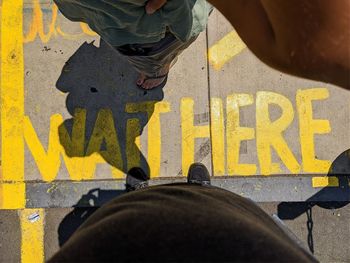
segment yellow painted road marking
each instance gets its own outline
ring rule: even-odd
[[[24,163],[23,119],[24,113],[24,73],[23,40],[23,0],[2,0],[1,35],[1,94],[1,126],[2,130],[1,134],[2,172],[2,202],[1,208],[6,209],[16,209],[25,207]]]
[[[246,46],[235,31],[233,31],[229,33],[215,44],[209,49],[208,54],[209,60],[210,62],[216,70],[220,70],[223,66],[235,56],[242,52],[246,47]]]
[[[318,101],[325,100],[329,98],[329,91],[324,88],[314,88],[316,89],[298,90],[297,92],[296,99],[297,107],[299,115],[299,128],[300,133],[299,133],[304,172],[323,174],[328,172],[331,165],[331,162],[328,160],[321,160],[315,157],[316,156],[315,149],[315,135],[328,134],[331,132],[331,128],[329,120],[314,119],[314,113],[312,103],[314,101]]]
[[[24,43],[29,43],[35,41],[38,36],[42,43],[47,43],[55,37],[62,36],[64,39],[73,40],[82,38],[84,35],[91,36],[95,36],[97,35],[94,31],[90,29],[88,25],[84,23],[80,23],[81,28],[82,32],[75,34],[70,34],[63,31],[59,24],[59,17],[58,8],[53,2],[51,5],[51,21],[46,17],[44,20],[44,15],[42,9],[42,5],[45,3],[39,3],[42,1],[36,0],[32,0],[32,19],[29,25],[28,30],[24,37]]]
[[[159,177],[160,173],[161,161],[161,145],[162,141],[161,134],[161,129],[160,114],[169,113],[171,109],[170,103],[166,102],[159,102],[154,105],[154,111],[151,117],[149,112],[148,135],[148,152],[147,156],[150,169],[150,173],[152,178]]]
[[[281,172],[280,164],[272,161],[272,149],[274,149],[286,167],[291,173],[296,174],[300,172],[301,168],[294,154],[288,145],[284,137],[285,130],[290,126],[294,119],[294,110],[291,101],[283,95],[272,92],[259,91],[261,92],[257,92],[256,105],[256,138],[257,152],[260,165],[260,171],[262,175],[266,175],[277,174]],[[270,105],[277,105],[282,111],[281,116],[276,120],[272,121],[271,118],[269,109]]]
[[[314,188],[329,187],[339,187],[339,182],[337,177],[331,177],[326,176],[322,177],[313,177],[312,180],[312,185]]]
[[[225,175],[225,124],[223,110],[223,104],[221,99],[217,98],[211,98],[211,123],[210,128],[211,134],[212,156],[213,170],[213,174],[217,176],[221,176]]]
[[[195,139],[200,138],[210,138],[210,129],[209,125],[197,126],[194,125],[194,111],[193,113],[194,105],[194,100],[190,98],[182,98],[181,103],[181,116],[182,138],[182,175],[186,176],[188,172],[190,165],[194,163],[195,145]]]
[[[141,133],[140,120],[138,119],[129,119],[127,122],[127,132],[126,143],[127,165],[127,170],[129,170],[133,168],[134,167],[140,167],[140,154],[141,156],[140,148],[141,144],[140,137]]]
[[[1,182],[2,174],[2,167],[0,163],[0,210],[3,206],[2,201],[3,197],[2,199],[3,193],[3,189],[2,191],[3,186]],[[0,124],[0,129],[1,127],[1,122]]]
[[[240,108],[252,105],[254,102],[254,97],[250,94],[234,94],[227,97],[227,130],[226,134],[227,138],[227,165],[228,175],[252,175],[256,174],[257,168],[255,164],[243,164],[239,163],[241,143],[243,141],[253,140],[255,137],[255,131],[253,128],[243,127],[240,126]]]
[[[45,216],[44,209],[26,209],[20,211],[21,236],[21,263],[39,263],[44,262],[44,218]]]
[[[170,103],[163,101],[162,102],[148,101],[149,102],[137,103],[130,103],[126,105],[126,112],[131,113],[146,112],[148,116],[148,152],[147,156],[150,169],[150,174],[151,178],[159,177],[160,172],[161,160],[161,146],[162,142],[161,129],[160,115],[171,111],[171,107]],[[128,138],[132,134],[127,134]]]

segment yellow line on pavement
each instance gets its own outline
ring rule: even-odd
[[[1,182],[2,174],[2,167],[0,164],[0,210],[3,206],[3,197],[2,199],[3,193],[3,189],[2,191],[3,186]],[[1,122],[0,124],[0,129],[1,127]]]
[[[44,209],[25,209],[20,211],[21,235],[21,263],[40,263],[44,262],[44,215],[45,217]]]
[[[1,80],[0,84],[1,90],[0,94],[1,100],[1,145],[2,175],[1,182],[3,183],[2,188],[2,204],[0,208],[7,209],[16,209],[25,207],[24,163],[23,117],[24,115],[24,75],[23,38],[23,0],[3,0],[1,8],[2,15],[1,18]]]
[[[234,57],[243,51],[246,47],[246,46],[235,31],[233,31],[229,33],[215,44],[209,49],[208,54],[210,64],[215,68],[213,69],[219,70],[228,62]]]
[[[312,185],[314,188],[331,187],[339,187],[339,181],[337,177],[332,177],[325,176],[321,177],[313,177],[312,180]]]

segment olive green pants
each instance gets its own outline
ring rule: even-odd
[[[120,53],[126,57],[129,62],[138,72],[143,73],[148,77],[158,77],[164,75],[168,73],[169,69],[176,61],[178,56],[195,41],[198,37],[198,35],[191,38],[187,41],[183,42],[179,40],[174,36],[170,33],[167,33],[165,37],[160,41],[156,43],[146,44],[138,44],[128,45],[120,47],[115,47]]]

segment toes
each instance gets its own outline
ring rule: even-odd
[[[149,89],[153,88],[153,85],[148,82],[144,83],[142,86],[143,88],[148,90]]]
[[[139,87],[140,86],[145,82],[145,75],[144,74],[140,74],[140,75],[136,83]]]
[[[154,79],[146,80],[144,78],[143,82],[142,82],[139,84],[137,84],[143,88],[144,89],[148,89],[146,90],[152,89],[160,85],[165,79],[166,78],[161,78],[163,79],[159,79],[153,80]]]
[[[144,80],[140,78],[141,79],[138,79],[136,83],[137,83],[138,86],[142,85],[144,81]]]

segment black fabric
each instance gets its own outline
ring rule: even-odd
[[[251,201],[227,191],[218,188],[184,184],[170,185],[151,187],[126,194],[113,200],[93,214],[49,262],[136,262],[140,261],[153,262],[252,262],[312,262],[316,261],[293,242],[269,216]]]
[[[164,38],[159,41],[160,42],[145,44],[129,44],[118,47],[114,47],[122,54],[128,56],[151,56],[160,53],[167,48],[174,42],[178,40],[177,39],[171,32],[167,31]]]

